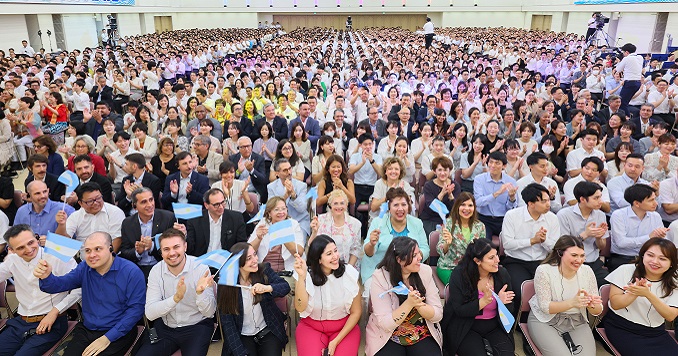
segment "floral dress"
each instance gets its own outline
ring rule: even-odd
[[[447,284],[452,271],[457,265],[465,253],[467,246],[472,240],[486,237],[486,230],[484,224],[477,220],[469,230],[458,225],[454,225],[454,229],[452,232],[452,220],[448,217],[445,228],[452,233],[452,243],[449,245],[447,253],[443,253],[443,245],[444,241],[441,236],[436,247],[440,256],[437,263],[437,272],[443,283]],[[468,234],[469,238],[464,237]]]

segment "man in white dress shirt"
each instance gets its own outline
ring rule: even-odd
[[[67,318],[65,311],[80,300],[81,293],[80,289],[54,294],[50,294],[40,291],[37,278],[33,277],[33,270],[41,259],[46,260],[52,265],[55,275],[64,275],[76,267],[76,263],[72,258],[66,263],[51,255],[45,254],[30,226],[23,224],[11,227],[3,236],[12,251],[0,265],[0,280],[6,280],[11,277],[16,288],[16,297],[19,303],[18,310],[19,316],[7,320],[6,326],[0,336],[0,355],[15,355],[30,356],[43,354],[56,344],[65,334],[68,327]]]
[[[213,317],[216,310],[216,300],[213,277],[210,273],[208,266],[195,262],[196,257],[186,254],[187,245],[185,233],[170,227],[159,238],[160,248],[163,260],[153,267],[149,276],[145,312],[147,318],[154,321],[153,327],[159,339],[157,343],[146,342],[135,355],[171,355],[179,349],[183,355],[207,355],[214,327]]]
[[[542,185],[537,183],[531,183],[522,190],[521,196],[526,205],[508,211],[505,216],[500,237],[506,255],[503,265],[511,275],[512,285],[520,286],[524,280],[533,279],[537,268],[552,249],[555,243],[560,236],[560,226],[557,216],[550,211],[550,191]],[[515,288],[517,298],[514,302],[520,303],[520,288]]]
[[[540,184],[548,189],[550,197],[550,208],[552,212],[557,213],[562,207],[559,189],[557,183],[546,175],[548,174],[549,162],[547,156],[541,152],[534,152],[527,157],[526,162],[530,168],[530,173],[517,181],[518,191],[518,196],[520,197],[520,192],[528,185],[532,183],[536,183]],[[518,205],[519,207],[527,204],[520,198],[519,197]]]
[[[431,46],[434,35],[434,25],[431,20],[431,19],[427,17],[426,22],[423,27],[423,31],[425,36],[425,48],[427,49]]]
[[[628,43],[621,47],[624,58],[618,63],[616,65],[614,70],[623,73],[624,84],[620,92],[622,103],[620,109],[626,112],[627,116],[630,114],[628,108],[629,103],[633,97],[640,88],[641,84],[642,70],[644,61],[642,56],[636,54],[636,46],[630,43]]]

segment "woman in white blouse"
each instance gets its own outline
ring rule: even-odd
[[[245,181],[235,179],[235,166],[229,159],[220,164],[219,169],[221,180],[212,184],[211,188],[216,188],[221,190],[224,192],[225,200],[225,208],[242,213],[246,211],[251,214],[254,210],[254,205],[247,192],[247,188],[249,184],[249,178]]]
[[[665,330],[665,320],[674,321],[678,314],[678,292],[676,294],[678,273],[678,259],[675,245],[668,239],[652,238],[643,244],[635,263],[622,265],[607,276],[606,280],[610,283],[610,310],[603,319],[607,335],[612,344],[625,355],[678,355],[678,342]]]
[[[329,211],[319,215],[311,221],[311,235],[309,239],[309,246],[318,234],[325,234],[334,237],[341,259],[359,270],[359,263],[362,256],[361,224],[359,220],[353,217],[348,214],[348,197],[341,189],[335,189],[329,193],[328,202]]]
[[[327,235],[318,235],[309,246],[307,258],[308,265],[297,253],[294,266],[296,282],[294,307],[300,314],[301,319],[296,329],[296,340],[303,340],[303,343],[297,343],[297,352],[298,356],[338,355],[357,355],[360,343],[361,334],[358,324],[362,309],[360,288],[358,282],[359,275],[356,269],[342,261],[335,241]]]
[[[598,293],[595,275],[590,267],[584,264],[586,258],[582,239],[573,236],[565,235],[558,239],[549,255],[536,270],[534,281],[534,285],[536,293],[529,301],[531,312],[528,318],[528,324],[531,336],[536,345],[543,355],[562,355],[575,354],[583,356],[596,355],[596,347],[592,332],[588,324],[587,311],[592,315],[599,315],[602,311],[602,301]]]
[[[649,181],[661,181],[669,177],[675,176],[676,169],[678,169],[678,157],[672,155],[676,148],[676,139],[672,134],[668,133],[658,137],[659,152],[651,153],[645,155],[644,170],[642,176],[645,179]]]

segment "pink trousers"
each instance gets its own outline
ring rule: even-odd
[[[330,341],[334,339],[340,332],[346,323],[349,316],[339,320],[326,320],[320,321],[314,320],[308,317],[302,318],[296,328],[296,338],[297,352],[298,356],[322,356],[322,350],[326,348]],[[341,356],[352,356],[358,354],[361,336],[359,326],[356,324],[353,328],[339,344],[336,349],[334,355]]]

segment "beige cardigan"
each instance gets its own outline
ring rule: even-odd
[[[370,314],[366,329],[366,356],[374,356],[390,339],[393,332],[397,328],[397,324],[393,321],[392,312],[400,306],[400,302],[394,293],[389,293],[382,298],[379,298],[379,294],[392,288],[390,281],[390,274],[382,269],[377,269],[372,276],[370,291],[370,299],[372,306],[372,311]],[[419,274],[426,289],[425,301],[434,308],[435,312],[434,317],[430,320],[426,320],[429,331],[442,350],[442,333],[439,323],[443,316],[443,308],[437,287],[434,281],[431,267],[422,263]]]

